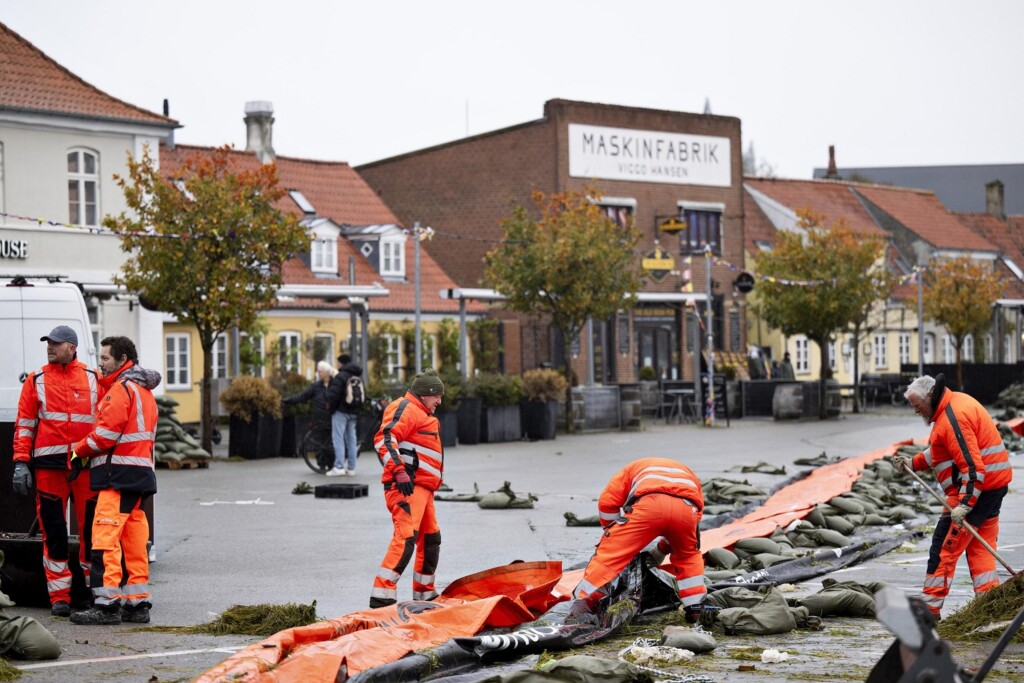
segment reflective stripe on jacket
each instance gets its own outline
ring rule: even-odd
[[[93,428],[100,391],[97,373],[78,360],[65,364],[49,363],[30,375],[23,383],[19,400],[13,445],[15,461],[31,462],[33,467],[48,469],[67,469],[71,450],[75,444]]]
[[[599,513],[602,524],[606,525],[619,517],[621,508],[626,507],[639,498],[650,493],[662,493],[687,500],[699,510],[703,509],[704,503],[700,480],[691,469],[672,459],[652,457],[640,459],[629,463],[613,476],[600,495],[598,502]]]
[[[153,454],[156,424],[158,419],[157,407],[151,391],[142,387],[134,381],[123,378],[123,373],[133,365],[130,361],[118,373],[101,379],[101,384],[108,388],[99,408],[95,429],[75,445],[75,452],[90,459],[90,485],[93,490],[111,489],[152,493],[157,491]]]
[[[443,449],[438,418],[430,414],[414,393],[407,392],[405,396],[390,403],[384,411],[381,427],[376,435],[374,443],[384,470],[381,480],[386,486],[390,485],[396,472],[403,467],[408,471],[415,484],[436,492],[443,479]]]
[[[970,395],[946,389],[934,415],[928,449],[914,456],[913,465],[915,470],[931,468],[948,498],[956,498],[959,502],[973,508],[979,493],[1007,486],[1013,478],[1007,452],[995,423],[981,404]]]

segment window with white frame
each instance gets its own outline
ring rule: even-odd
[[[876,369],[883,369],[888,367],[887,348],[887,335],[883,333],[873,335],[873,353]]]
[[[935,343],[935,338],[934,334],[929,333],[924,336],[924,363],[934,363]]]
[[[1016,362],[1016,351],[1013,345],[1013,336],[1009,334],[1006,334],[1003,339],[1003,362]]]
[[[421,366],[424,368],[430,367],[437,368],[436,343],[436,335],[424,334],[421,335]]]
[[[315,273],[337,273],[337,239],[328,237],[314,237],[311,241],[311,270]]]
[[[994,349],[994,341],[992,335],[988,334],[983,336],[984,362],[994,362],[996,361]]]
[[[334,352],[334,335],[327,333],[317,333],[314,337],[315,362],[324,361],[333,366],[336,356]]]
[[[942,351],[943,363],[950,364],[955,362],[955,349],[952,337],[948,334],[943,336],[942,341]]]
[[[300,343],[300,334],[296,332],[287,331],[289,332],[280,332],[278,336],[278,346],[279,366],[282,371],[295,372],[300,372],[300,362],[301,358]]]
[[[77,225],[87,225],[94,226],[99,225],[99,155],[89,150],[72,150],[68,155],[68,222]]]
[[[227,367],[228,360],[227,349],[227,339],[224,334],[220,334],[215,338],[212,350],[212,378],[224,378],[228,376]]]
[[[807,373],[810,371],[809,360],[809,342],[807,338],[801,335],[794,338],[795,359],[794,368],[795,373]]]
[[[626,228],[632,225],[636,206],[636,200],[631,198],[602,197],[598,203],[600,210],[621,228]]]
[[[387,379],[396,381],[400,381],[401,365],[401,336],[396,334],[384,334],[382,338],[385,348],[384,374]]]
[[[680,253],[685,254],[703,252],[706,246],[710,245],[712,253],[720,254],[722,245],[721,222],[725,208],[724,204],[716,203],[684,202],[677,202],[679,212],[678,219],[686,223],[686,229],[680,232]]]
[[[974,359],[974,340],[973,335],[969,334],[963,339],[962,358],[962,362],[972,363]]]
[[[90,150],[82,149],[71,149],[67,155],[69,223],[84,226],[99,226],[99,207],[98,203],[99,179],[98,154]]]
[[[830,369],[834,372],[837,370],[836,347],[836,343],[833,341],[828,341],[826,347],[826,351],[828,355],[828,360]]]
[[[249,374],[256,377],[263,377],[264,363],[264,352],[263,348],[264,340],[263,335],[250,335],[244,332],[240,334],[239,343],[240,369],[243,374]]]
[[[900,364],[910,364],[911,336],[909,332],[900,332],[898,338],[898,352]]]
[[[167,390],[191,390],[189,355],[190,336],[186,334],[167,334],[165,338],[165,381]]]
[[[380,255],[380,273],[382,276],[405,277],[405,239],[402,235],[401,237],[387,237],[381,238],[380,245],[381,250]]]

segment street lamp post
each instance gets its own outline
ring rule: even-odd
[[[422,371],[421,364],[421,345],[422,341],[421,322],[420,266],[420,222],[415,220],[413,229],[414,247],[414,278],[415,282],[414,286],[415,300],[415,345],[415,359],[414,363],[415,371],[417,375]]]
[[[711,274],[712,254],[710,244],[705,244],[706,286],[706,323],[707,345],[707,378],[708,390],[706,402],[705,426],[714,427],[715,407],[714,380],[713,318],[712,299],[712,278]]]

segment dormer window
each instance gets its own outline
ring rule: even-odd
[[[403,235],[398,237],[381,237],[380,244],[380,275],[388,277],[405,277],[405,260],[404,256],[405,238]]]
[[[311,241],[311,270],[315,273],[337,273],[337,239],[332,237],[314,237]]]

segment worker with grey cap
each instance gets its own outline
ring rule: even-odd
[[[444,459],[438,418],[433,415],[444,395],[444,384],[433,369],[426,369],[414,378],[407,393],[389,404],[385,410],[375,443],[383,469],[381,480],[384,487],[386,504],[393,519],[393,536],[374,582],[369,605],[374,608],[391,605],[397,602],[397,583],[415,552],[412,594],[413,600],[431,600],[437,597],[434,574],[438,565],[441,537],[434,507],[434,493],[442,484]]]
[[[12,487],[16,494],[29,495],[35,483],[38,520],[43,542],[43,563],[51,604],[51,615],[67,617],[71,614],[71,577],[66,510],[70,499],[73,503],[80,541],[78,561],[88,583],[91,566],[89,541],[97,493],[91,490],[87,476],[68,483],[72,445],[90,433],[95,422],[100,391],[97,372],[77,359],[78,334],[70,326],[59,325],[41,338],[46,343],[48,364],[29,375],[23,383],[19,400],[14,439],[14,470]]]

